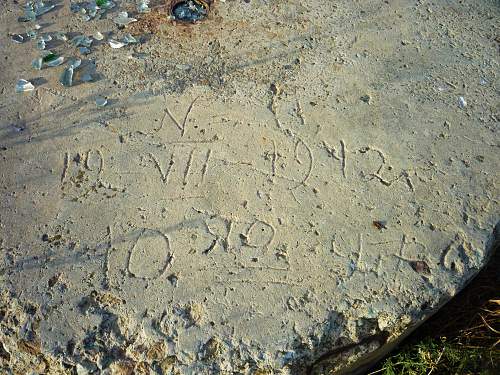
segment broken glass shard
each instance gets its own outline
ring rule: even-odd
[[[98,107],[102,107],[106,106],[108,102],[106,98],[102,97],[97,97],[95,100],[95,102]]]
[[[60,78],[60,82],[63,86],[67,87],[71,87],[73,83],[73,77],[74,69],[72,65],[71,65],[65,69],[62,74]]]
[[[87,21],[91,19],[96,17],[99,10],[99,8],[96,4],[92,4],[87,8],[85,14],[83,11],[82,13]]]
[[[97,0],[95,1],[97,6],[102,9],[107,9],[105,10],[111,9],[115,7],[115,3],[109,0]]]
[[[50,51],[44,51],[46,52],[42,57],[42,61],[43,63],[47,63],[52,61],[58,58],[56,57],[59,57]]]
[[[137,0],[137,11],[140,13],[146,13],[150,12],[149,5],[149,0]]]
[[[67,41],[68,39],[65,33],[61,32],[56,32],[54,35],[57,40],[63,41]]]
[[[64,57],[62,56],[60,56],[46,63],[47,66],[52,67],[58,66],[62,64],[64,61]]]
[[[20,16],[18,19],[19,22],[26,22],[35,21],[36,17],[36,15],[34,11],[25,11],[25,15],[24,16]]]
[[[127,44],[132,44],[137,43],[137,40],[129,33],[125,35],[122,40],[124,44],[129,45]]]
[[[43,63],[43,59],[40,57],[35,59],[32,62],[32,66],[37,70],[41,70]]]
[[[127,44],[111,39],[108,41],[111,48],[116,49],[121,48]]]
[[[68,65],[74,68],[74,69],[78,68],[81,64],[82,60],[77,58],[73,58],[68,61]]]
[[[80,54],[85,55],[90,54],[90,52],[91,52],[89,48],[85,47],[79,47],[79,50]]]
[[[90,47],[90,46],[92,43],[92,38],[82,35],[77,35],[79,36],[75,36],[71,41],[72,44],[76,47],[82,46],[85,47]]]
[[[14,34],[12,35],[11,36],[11,40],[16,43],[21,44],[24,42],[24,37],[22,35],[18,34]]]
[[[27,32],[27,36],[31,39],[33,40],[36,39],[37,35],[37,32],[34,30],[30,30],[28,31]]]
[[[60,56],[58,56],[50,51],[44,51],[44,52],[41,57],[37,58],[38,59],[33,60],[32,65],[34,68],[39,70],[42,68],[43,64],[45,64],[50,67],[53,67],[61,65],[64,61],[64,57]]]
[[[103,40],[104,39],[104,35],[100,32],[98,31],[93,34],[93,38],[99,41]]]
[[[14,90],[19,93],[21,92],[25,92],[32,91],[34,90],[34,87],[32,83],[26,80],[22,79],[19,79]]]
[[[116,5],[113,1],[107,0],[91,0],[87,1],[78,3],[71,3],[70,10],[74,13],[80,14],[86,22],[92,19],[99,19],[106,11],[115,7]]]
[[[84,8],[80,8],[78,12],[77,13],[81,15],[84,20],[87,21],[91,20],[91,17],[87,14],[87,10]]]
[[[79,3],[75,3],[71,2],[70,5],[70,11],[74,13],[78,13],[82,7],[83,6]]]
[[[42,15],[46,13],[55,8],[55,4],[45,5],[43,1],[39,0],[34,2],[34,7],[35,15],[38,16]]]
[[[20,16],[18,19],[19,22],[24,22],[35,21],[36,17],[36,12],[35,14],[34,6],[33,2],[27,2],[25,5],[24,12],[25,10],[24,16]]]
[[[25,22],[34,21],[37,17],[42,15],[46,13],[55,8],[54,4],[46,4],[41,0],[31,0],[26,3],[24,8],[25,12],[24,16],[19,17],[18,20],[20,22]]]
[[[46,44],[44,40],[42,39],[41,39],[37,41],[37,49],[42,50],[44,50],[46,48]]]
[[[114,18],[114,22],[119,25],[124,26],[137,21],[137,19],[128,17],[128,13],[124,11],[125,12],[120,12],[117,17]]]
[[[175,20],[186,22],[195,22],[200,21],[205,18],[208,14],[208,10],[205,4],[200,0],[188,0],[179,2],[172,8],[172,15]]]
[[[86,73],[81,76],[81,80],[84,82],[89,82],[93,81],[93,78],[91,74],[87,73]]]

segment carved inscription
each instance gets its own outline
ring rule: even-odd
[[[163,275],[171,265],[174,259],[174,254],[170,247],[170,241],[167,235],[158,230],[147,229],[143,229],[130,250],[127,263],[127,269],[130,275],[134,277],[146,279],[155,279]]]
[[[338,176],[341,184],[372,183],[390,187],[400,181],[406,184],[410,192],[415,190],[408,170],[395,171],[389,164],[389,158],[383,149],[372,146],[359,147],[342,139],[318,140],[318,132],[314,136],[303,134],[308,125],[301,103],[297,100],[296,113],[301,125],[294,131],[276,118],[277,129],[267,133],[261,142],[248,142],[247,149],[254,147],[258,152],[239,153],[234,147],[235,143],[218,137],[207,140],[190,139],[189,121],[199,97],[196,97],[187,108],[181,122],[166,104],[160,127],[153,133],[144,134],[144,147],[140,151],[142,171],[134,172],[129,160],[121,164],[127,166],[128,170],[117,170],[119,155],[110,155],[97,148],[80,151],[72,150],[64,153],[61,175],[61,189],[64,195],[74,201],[81,202],[93,194],[101,194],[111,199],[126,190],[104,182],[105,170],[113,169],[113,173],[121,177],[133,174],[150,175],[157,191],[166,190],[163,196],[156,195],[150,199],[172,202],[179,206],[191,206],[185,202],[191,199],[207,200],[220,173],[226,173],[226,166],[237,167],[224,176],[224,182],[214,190],[218,194],[233,174],[235,183],[245,183],[249,194],[254,194],[265,209],[273,210],[273,195],[280,191],[291,194],[298,204],[313,198],[319,189],[313,189],[325,180],[325,174]],[[188,252],[209,257],[224,253],[239,253],[266,254],[277,242],[279,224],[273,223],[276,216],[264,214],[258,209],[251,213],[245,205],[248,214],[243,218],[230,217],[220,212],[215,213],[195,209],[197,224],[189,228],[197,237],[196,245]],[[185,226],[183,222],[171,231],[165,231],[157,224],[153,229],[143,228],[131,242],[126,263],[127,274],[131,277],[152,280],[162,277],[173,264],[176,237]],[[349,277],[356,272],[373,272],[379,277],[384,267],[384,256],[363,232],[347,242],[340,235],[333,238],[331,252],[345,264],[344,274]],[[416,252],[419,245],[416,241],[408,242],[403,234],[398,259],[420,270],[425,260],[405,253],[411,246]],[[443,266],[461,272],[465,266],[461,263],[450,259],[463,258],[467,248],[463,245],[443,254]],[[151,142],[161,137],[160,131],[168,119],[179,131],[178,136],[163,142]],[[136,191],[144,190],[143,178],[124,181],[126,187]],[[113,251],[110,238],[103,272],[109,275],[109,258]],[[256,175],[267,185],[265,189],[257,189]],[[325,150],[332,163],[325,162]],[[290,197],[283,200],[283,205],[289,205]],[[106,277],[105,285],[109,285],[109,276]],[[107,234],[111,238],[111,227]],[[322,175],[320,168],[326,168]],[[276,116],[274,104],[272,110]]]
[[[61,175],[61,183],[60,187],[64,197],[69,197],[72,201],[81,202],[93,195],[97,194],[107,198],[113,198],[125,190],[104,180],[103,175],[105,163],[105,159],[101,150],[97,149],[91,149],[83,152],[67,152],[64,154],[63,167]]]

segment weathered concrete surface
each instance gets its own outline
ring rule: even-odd
[[[360,370],[459,291],[487,260],[498,218],[498,5],[493,1],[464,1],[459,4],[446,1],[228,1],[215,4],[209,20],[196,26],[178,26],[154,12],[120,32],[110,19],[83,22],[69,12],[69,1],[42,17],[43,30],[92,34],[98,30],[116,39],[129,30],[136,36],[151,30],[141,44],[112,51],[104,40],[91,46],[99,81],[62,88],[57,81],[63,67],[34,71],[29,64],[38,53],[32,43],[11,44],[7,32],[24,32],[26,25],[16,21],[20,11],[11,0],[1,4],[0,242],[3,286],[0,357],[4,369],[68,372],[212,374],[216,373],[269,374],[324,374]],[[35,79],[36,91],[23,95],[12,93],[17,78]],[[68,43],[59,43],[49,47],[68,57],[79,54]],[[94,103],[96,95],[107,96],[110,104],[98,110]],[[82,69],[95,68],[85,60]],[[460,107],[459,96],[468,103]]]

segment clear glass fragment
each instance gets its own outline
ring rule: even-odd
[[[42,0],[38,0],[34,2],[34,7],[35,15],[38,16],[42,15],[46,13],[55,8],[55,6],[54,4],[46,5],[45,4]]]
[[[71,65],[65,69],[62,74],[59,81],[60,81],[61,84],[66,87],[71,87],[73,83],[73,79],[74,69],[72,65]]]
[[[104,35],[101,32],[97,31],[93,34],[93,38],[96,40],[100,41],[104,39]]]
[[[71,41],[72,44],[76,47],[82,46],[85,47],[90,47],[90,46],[92,43],[92,38],[82,35],[77,35],[79,36],[75,36]]]
[[[149,0],[137,0],[137,11],[140,13],[147,13],[151,11],[149,7]]]
[[[36,39],[37,35],[37,32],[34,30],[30,30],[28,31],[27,32],[27,36],[31,39],[33,40]]]
[[[42,50],[44,50],[46,48],[46,44],[44,40],[43,39],[39,39],[37,42],[37,49]]]
[[[98,107],[102,107],[106,106],[108,102],[106,98],[102,97],[97,97],[95,100],[95,102]]]
[[[41,57],[34,59],[32,62],[32,67],[36,69],[36,70],[40,70],[42,69],[43,61],[42,57]]]
[[[68,38],[65,33],[61,32],[56,32],[54,35],[57,40],[63,41],[67,41],[68,39]]]
[[[125,35],[122,40],[126,45],[131,44],[137,43],[137,40],[129,33]]]
[[[35,87],[34,87],[32,83],[28,81],[20,78],[16,84],[15,90],[17,93],[24,92],[33,91]]]
[[[90,54],[91,52],[89,48],[85,47],[79,47],[79,50],[80,54],[85,55]]]
[[[124,11],[122,12],[121,12],[114,18],[114,22],[119,25],[124,26],[137,21],[137,19],[128,17],[128,13]]]
[[[124,43],[119,41],[113,40],[115,39],[110,39],[108,42],[111,47],[111,48],[116,49],[121,48],[127,44]]]
[[[20,44],[24,43],[24,37],[22,35],[18,34],[14,34],[12,35],[11,36],[11,40],[16,43]]]
[[[81,80],[84,82],[89,82],[93,81],[93,78],[91,74],[87,73],[86,73],[81,76]]]
[[[68,61],[68,65],[74,68],[74,69],[78,68],[81,64],[82,60],[77,58],[73,58]]]

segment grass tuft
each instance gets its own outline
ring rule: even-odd
[[[391,354],[371,370],[368,375],[477,375],[495,375],[500,374],[500,293],[498,287],[500,283],[500,252],[497,247],[487,267],[458,295],[410,336],[397,351]]]

